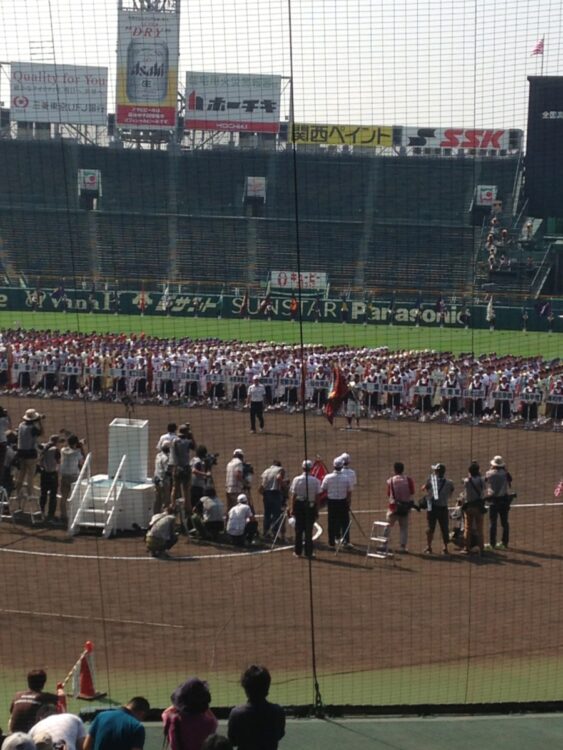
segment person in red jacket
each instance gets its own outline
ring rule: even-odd
[[[387,480],[386,487],[389,504],[386,519],[389,524],[386,535],[389,536],[392,528],[397,522],[399,525],[399,535],[400,551],[404,553],[408,552],[408,541],[409,519],[410,512],[414,505],[413,498],[415,491],[415,487],[413,479],[404,473],[404,464],[398,461],[394,463],[394,474]]]

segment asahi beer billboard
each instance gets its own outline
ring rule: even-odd
[[[118,18],[116,125],[121,128],[151,130],[173,129],[176,125],[176,106],[178,82],[179,20],[178,14],[154,11],[138,11],[120,10]]]
[[[69,123],[77,125],[107,125],[107,68],[99,67],[12,62],[10,78],[10,117],[12,121],[23,122],[36,122]]]
[[[198,72],[188,72],[186,76],[186,102],[185,125],[186,129],[247,132],[277,133],[279,129],[280,114],[281,76]]]

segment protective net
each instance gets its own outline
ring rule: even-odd
[[[369,0],[119,1],[5,0],[0,5],[0,278],[1,498],[0,693],[5,706],[30,669],[46,669],[49,690],[62,681],[73,711],[77,694],[111,704],[140,694],[164,708],[173,689],[192,674],[209,681],[215,707],[241,701],[240,674],[249,663],[265,664],[273,674],[272,698],[285,705],[403,705],[554,700],[561,692],[562,559],[561,476],[563,408],[561,142],[563,135],[563,78],[559,78],[561,7],[539,0],[448,2]]]

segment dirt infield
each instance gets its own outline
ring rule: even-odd
[[[180,541],[168,562],[147,557],[141,537],[128,536],[106,541],[92,536],[68,537],[63,531],[5,523],[0,528],[0,647],[4,667],[23,672],[36,662],[64,675],[88,637],[96,642],[99,663],[109,672],[176,674],[180,665],[202,674],[237,672],[252,658],[288,675],[307,673],[311,666],[310,599],[314,606],[316,658],[319,672],[333,675],[396,668],[410,669],[426,665],[434,670],[459,662],[473,665],[513,663],[521,657],[541,659],[560,653],[563,604],[560,592],[563,579],[562,508],[554,504],[553,489],[562,472],[563,438],[561,434],[374,420],[359,431],[332,430],[324,418],[306,417],[307,455],[320,454],[327,462],[346,449],[360,480],[352,502],[360,528],[353,524],[354,551],[336,554],[321,543],[312,565],[292,557],[290,549],[242,554],[229,547]],[[384,483],[395,460],[403,460],[418,486],[426,479],[431,462],[442,461],[457,488],[471,458],[485,466],[493,455],[501,453],[514,476],[518,498],[511,514],[511,549],[478,558],[423,556],[424,516],[412,513],[410,555],[366,563],[364,535],[384,512]],[[169,420],[190,421],[196,439],[221,456],[214,472],[218,487],[222,489],[225,464],[235,447],[241,447],[258,473],[278,457],[291,475],[297,474],[304,454],[303,416],[267,413],[265,434],[250,435],[247,413],[149,407],[137,408],[136,418],[149,418],[151,450]],[[124,413],[120,405],[14,399],[3,400],[15,423],[30,406],[47,413],[46,433],[65,427],[88,439],[95,471],[106,472],[108,423]]]

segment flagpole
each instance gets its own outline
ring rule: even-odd
[[[541,66],[541,77],[543,77],[544,73],[544,68],[545,48],[545,36],[546,35],[542,36],[542,45]]]
[[[542,53],[542,57],[541,74],[542,79],[543,77],[543,62],[545,59],[545,36],[542,36],[542,48],[543,46]]]

